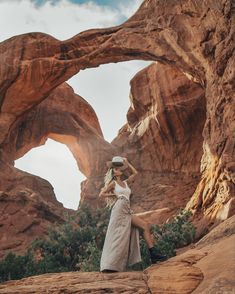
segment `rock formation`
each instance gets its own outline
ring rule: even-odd
[[[33,239],[48,234],[48,226],[54,223],[58,223],[62,224],[65,220],[65,216],[66,212],[74,213],[64,208],[61,203],[59,207],[59,202],[55,199],[54,203],[50,202],[53,194],[53,190],[51,190],[51,185],[44,180],[23,172],[14,170],[5,165],[5,167],[9,172],[13,173],[15,184],[19,184],[15,191],[7,192],[0,192],[0,258],[4,257],[9,251],[13,251],[18,254],[23,254],[30,244]],[[32,185],[32,189],[23,187],[26,183],[28,187]],[[39,189],[42,188],[42,192],[35,192],[35,190]],[[50,201],[45,200],[49,194]]]
[[[204,0],[199,3],[194,0],[167,1],[161,0],[145,0],[136,13],[128,21],[117,27],[85,31],[66,41],[60,41],[48,35],[40,33],[30,33],[8,39],[0,44],[0,55],[1,61],[0,78],[0,174],[1,206],[2,216],[0,229],[5,232],[10,228],[9,220],[20,217],[25,217],[25,224],[20,225],[17,232],[16,220],[12,222],[16,229],[8,232],[21,234],[38,226],[26,221],[34,214],[39,224],[37,231],[42,233],[44,227],[43,218],[37,210],[37,198],[40,204],[46,201],[51,221],[62,221],[64,209],[56,200],[52,188],[49,183],[15,169],[13,165],[14,161],[33,147],[43,144],[48,137],[68,145],[76,160],[79,168],[88,179],[82,183],[82,202],[87,201],[93,206],[97,206],[97,193],[101,187],[106,160],[117,153],[127,156],[140,171],[140,176],[133,187],[133,205],[137,212],[166,207],[173,213],[181,205],[193,211],[195,220],[199,225],[199,235],[204,233],[208,226],[227,219],[235,213],[235,161],[234,157],[235,143],[234,52],[234,3],[230,0],[215,1],[211,0]],[[158,61],[135,76],[131,83],[131,97],[132,105],[127,114],[127,122],[111,144],[104,140],[95,113],[84,99],[75,94],[64,82],[82,69],[98,66],[105,63],[129,60],[135,59]],[[27,213],[23,214],[22,204],[26,200]],[[201,279],[201,274],[196,269],[194,273],[197,279]],[[0,235],[7,242],[12,235]],[[20,244],[19,238],[15,243],[15,248]]]
[[[180,71],[169,66],[154,63],[135,76],[131,83],[131,102],[133,106],[128,113],[128,123],[124,126],[115,140],[111,144],[105,141],[96,116],[90,105],[82,98],[74,93],[72,89],[65,83],[53,90],[49,96],[31,110],[20,116],[12,126],[7,139],[2,145],[4,163],[1,172],[1,190],[9,192],[5,195],[14,195],[14,199],[21,196],[22,192],[27,195],[36,194],[40,200],[58,206],[52,187],[47,182],[43,180],[15,169],[9,163],[22,156],[30,149],[45,143],[48,137],[67,145],[77,162],[78,168],[87,176],[87,180],[82,183],[82,200],[92,206],[97,205],[97,194],[103,183],[103,177],[105,170],[105,161],[115,154],[125,154],[134,163],[140,172],[133,188],[133,207],[138,214],[145,218],[145,211],[151,210],[154,216],[155,211],[167,207],[168,209],[162,219],[169,217],[169,212],[173,213],[180,207],[184,207],[192,194],[199,180],[199,168],[202,151],[202,138],[201,133],[205,119],[205,104],[204,91],[201,86],[191,81]],[[3,254],[12,248],[17,252],[21,252],[35,235],[40,235],[47,230],[42,218],[38,222],[30,216],[28,217],[30,230],[34,232],[22,242],[22,231],[16,231],[19,224],[9,221],[9,217],[16,220],[19,214],[13,214],[14,218],[5,209],[1,228],[4,233],[1,239]],[[8,229],[9,225],[13,226],[13,231]],[[24,232],[28,236],[27,227]],[[4,212],[5,202],[2,202]],[[61,214],[63,209],[59,204]],[[156,217],[149,217],[154,221]],[[159,148],[155,149],[157,143]]]
[[[101,161],[100,156],[111,150],[111,145],[104,141],[98,120],[94,111],[90,105],[81,97],[75,94],[70,86],[65,83],[54,89],[48,97],[29,111],[20,116],[13,124],[7,138],[2,145],[3,155],[4,162],[12,162],[21,157],[27,152],[34,147],[44,144],[47,139],[50,138],[60,142],[66,144],[73,154],[80,170],[84,175],[88,177],[95,173],[100,169]]]
[[[139,173],[133,185],[133,205],[136,211],[147,211],[145,210],[167,207],[175,212],[180,207],[184,207],[192,195],[200,177],[200,162],[202,154],[202,149],[203,139],[201,134],[205,120],[205,101],[204,90],[201,86],[187,78],[185,74],[171,66],[153,63],[149,66],[138,73],[131,81],[131,91],[130,96],[131,102],[131,106],[127,114],[127,124],[120,130],[118,135],[111,143],[119,149],[119,152],[125,155],[132,162],[139,172]]]
[[[112,148],[109,143],[105,142],[96,115],[90,105],[81,97],[75,94],[70,86],[64,83],[52,91],[48,98],[29,111],[20,116],[13,124],[7,138],[2,145],[2,158],[0,164],[0,192],[1,190],[0,205],[1,212],[0,221],[0,258],[10,250],[21,253],[26,249],[33,238],[47,234],[48,225],[57,222],[61,223],[65,220],[64,213],[74,214],[72,210],[64,208],[62,204],[57,201],[52,186],[45,180],[14,168],[12,164],[14,160],[22,156],[32,148],[44,144],[48,137],[68,145],[77,162],[79,169],[88,177],[92,175],[102,164],[101,158],[103,158],[105,153],[111,154]],[[97,164],[97,159],[101,163]]]

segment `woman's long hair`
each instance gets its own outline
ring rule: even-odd
[[[104,180],[105,187],[107,187],[110,182],[114,179],[115,179],[113,171],[113,167],[109,168],[105,175]],[[107,196],[109,197],[105,197],[106,204],[106,208],[107,207],[111,208],[114,203],[116,202],[117,198],[116,196]]]

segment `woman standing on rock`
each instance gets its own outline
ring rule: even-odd
[[[124,271],[127,265],[131,265],[142,261],[141,257],[139,241],[139,228],[144,229],[144,238],[148,246],[152,263],[165,260],[167,257],[156,254],[152,237],[150,232],[151,224],[146,222],[136,215],[133,212],[130,207],[130,198],[131,190],[128,185],[132,182],[138,173],[136,169],[129,163],[127,159],[119,156],[113,157],[111,162],[106,162],[109,168],[104,178],[105,186],[100,190],[99,197],[101,198],[105,197],[106,202],[108,207],[112,208],[109,222],[103,247],[100,265],[100,271],[105,272],[111,272]],[[126,180],[122,181],[123,170],[129,167],[131,169],[132,173]]]

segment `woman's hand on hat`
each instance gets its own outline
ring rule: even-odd
[[[124,164],[124,166],[125,164],[127,168],[130,164],[127,158],[125,157],[123,158]]]

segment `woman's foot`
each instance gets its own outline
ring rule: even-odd
[[[106,269],[101,271],[103,273],[114,273],[119,271]]]

